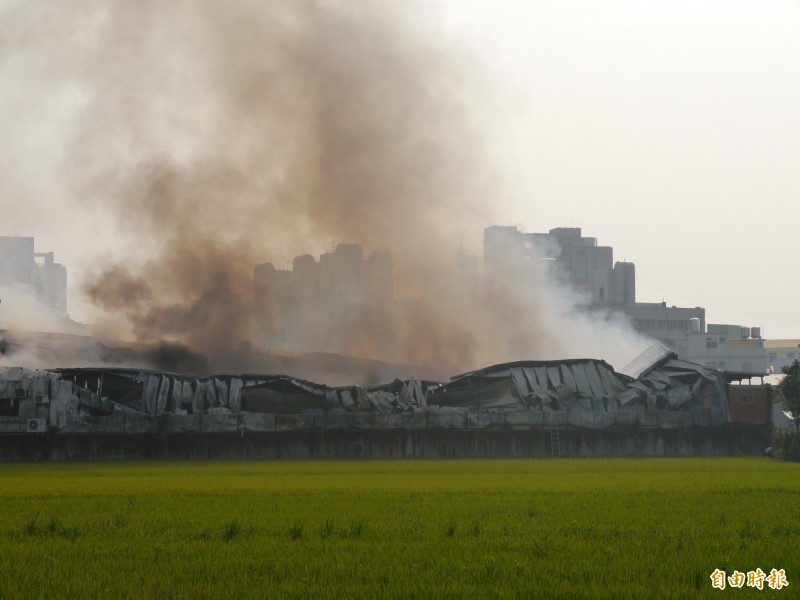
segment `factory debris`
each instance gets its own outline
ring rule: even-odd
[[[677,359],[673,353],[657,351],[636,378],[617,372],[602,360],[525,361],[497,365],[458,376],[445,383],[409,379],[381,385],[332,387],[286,376],[251,375],[199,377],[123,368],[73,368],[35,371],[18,368],[0,369],[0,432],[6,434],[29,433],[125,433],[262,432],[297,429],[515,429],[547,426],[604,429],[618,425],[663,428],[717,427],[740,420],[730,406],[730,375]],[[746,386],[754,392],[745,402],[763,404],[767,386]],[[763,419],[744,419],[754,424],[769,423],[769,410],[765,404]]]

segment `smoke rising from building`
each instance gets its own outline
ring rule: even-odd
[[[163,11],[154,4],[113,4],[98,32],[98,56],[87,56],[87,76],[94,92],[87,105],[76,163],[97,164],[82,182],[98,202],[108,203],[128,229],[156,252],[142,264],[107,265],[87,290],[95,303],[128,316],[138,339],[150,341],[165,337],[183,340],[210,353],[224,352],[250,336],[251,316],[247,309],[255,264],[291,256],[310,246],[350,241],[393,253],[398,286],[416,293],[431,266],[456,249],[464,231],[479,232],[488,215],[483,207],[490,188],[477,134],[463,100],[466,71],[443,50],[426,24],[421,5],[368,2],[319,3],[287,2],[223,7],[211,1]],[[125,140],[131,152],[112,151],[109,161],[96,162],[104,145],[118,146]]]
[[[317,325],[318,337],[307,337],[305,350],[333,349],[359,356],[459,370],[511,359],[604,354],[572,312],[572,306],[542,279],[493,297],[451,275],[462,238],[474,238],[494,219],[491,204],[499,200],[499,184],[484,153],[476,106],[481,100],[474,67],[441,36],[430,8],[424,2],[334,1],[284,1],[253,3],[122,1],[81,3],[79,15],[62,6],[8,8],[6,16],[27,27],[31,44],[45,53],[62,52],[59,77],[72,79],[83,104],[79,118],[73,123],[64,171],[83,211],[110,211],[116,218],[120,235],[134,241],[136,253],[123,262],[101,260],[85,290],[94,305],[125,319],[138,343],[177,342],[206,355],[211,368],[231,368],[230,357],[259,341],[253,298],[253,266],[269,262],[285,268],[295,255],[329,252],[339,243],[358,243],[368,252],[391,252],[396,296],[411,299],[412,309],[393,308],[391,316],[365,301],[330,307]],[[335,321],[359,333],[340,346],[332,342],[323,323]],[[47,30],[37,35],[34,25],[40,22],[81,22],[81,35]],[[573,339],[565,337],[571,326],[580,329]]]

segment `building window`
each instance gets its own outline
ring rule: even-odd
[[[665,328],[665,321],[663,320],[658,320],[657,323],[657,329],[660,330],[664,330]]]
[[[775,353],[769,353],[769,361],[772,362],[776,360],[777,356],[777,354]]]
[[[716,349],[717,347],[717,341],[709,338],[706,338],[706,348],[709,349]]]
[[[793,352],[789,353],[786,353],[786,358],[792,359],[795,358],[795,353]]]
[[[576,281],[581,282],[585,282],[587,279],[587,271],[586,267],[576,267],[575,272],[575,277]]]
[[[5,416],[19,416],[19,400],[16,398],[0,398],[0,415]]]

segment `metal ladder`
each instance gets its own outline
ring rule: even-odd
[[[550,425],[551,454],[552,457],[556,458],[560,457],[560,442],[558,422],[551,418]]]

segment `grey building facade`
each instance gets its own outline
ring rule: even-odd
[[[547,233],[525,233],[512,226],[494,226],[485,229],[484,246],[484,264],[487,289],[491,289],[499,281],[508,281],[510,276],[518,277],[541,269],[541,263],[534,261],[544,261],[551,276],[576,292],[579,304],[588,310],[597,309],[622,312],[630,319],[631,326],[639,333],[659,341],[672,350],[684,354],[688,348],[688,334],[694,330],[705,331],[705,309],[701,307],[685,307],[669,306],[666,302],[650,303],[636,301],[636,275],[634,262],[614,262],[612,247],[599,245],[596,238],[583,236],[580,227],[561,227],[552,229]]]
[[[393,306],[394,280],[392,256],[388,252],[374,251],[365,260],[361,246],[354,244],[338,244],[333,252],[322,254],[318,262],[309,254],[296,257],[291,270],[277,269],[269,262],[257,265],[254,270],[254,313],[260,342],[266,347],[296,350],[314,348],[326,351],[341,352],[357,345],[368,347],[359,337],[359,332],[371,330],[360,321],[366,318],[365,313],[379,321],[388,321]]]
[[[567,227],[554,228],[547,233],[525,233],[511,226],[493,226],[485,229],[484,246],[484,265],[487,284],[491,287],[493,281],[504,279],[509,272],[525,272],[525,261],[540,260],[545,261],[552,276],[568,285],[580,295],[582,304],[606,306],[622,306],[635,303],[635,264],[627,262],[613,262],[613,247],[599,246],[596,238],[582,236],[581,228]],[[529,269],[537,269],[540,265],[531,264]]]
[[[65,265],[54,262],[54,252],[38,253],[34,251],[34,237],[0,236],[0,285],[11,285],[29,289],[43,305],[53,309],[58,316],[67,316],[67,274]]]

